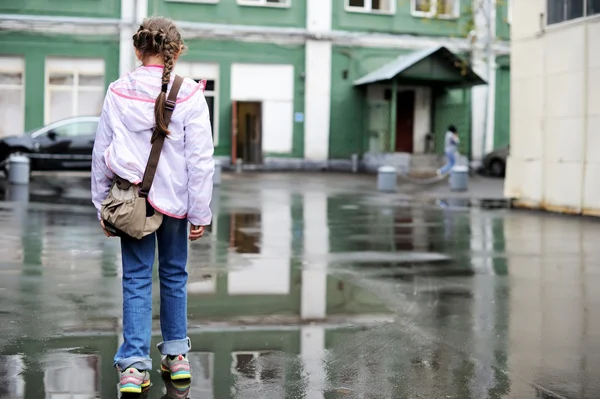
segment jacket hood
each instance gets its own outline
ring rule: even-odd
[[[153,129],[155,125],[154,108],[156,99],[161,92],[163,66],[151,65],[138,68],[110,85],[109,90],[115,95],[110,97],[119,113],[120,120],[130,132],[139,132]],[[181,104],[187,102],[199,90],[204,90],[207,81],[203,80],[198,83],[191,79],[185,78],[178,94],[176,112],[182,108]],[[175,75],[171,74],[167,95],[170,91]]]

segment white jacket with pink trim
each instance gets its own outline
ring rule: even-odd
[[[194,225],[208,226],[211,222],[212,214],[209,206],[212,195],[214,166],[213,157],[213,144],[208,107],[203,94],[204,82],[198,83],[190,79],[185,79],[178,95],[177,103],[169,126],[170,134],[164,144],[154,181],[147,200],[158,211],[173,218],[187,219]],[[161,88],[162,66],[147,66],[138,68],[110,85],[105,98],[92,156],[92,200],[99,214],[101,203],[107,196],[114,174],[138,185],[142,179],[151,148],[150,141],[155,124],[154,104]],[[172,75],[169,90],[173,81]]]

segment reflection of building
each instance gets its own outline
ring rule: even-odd
[[[161,14],[180,22],[191,50],[178,64],[177,73],[196,79],[207,79],[206,95],[211,113],[217,155],[234,160],[241,158],[247,164],[299,163],[300,158],[320,164],[333,159],[349,160],[352,154],[424,153],[427,133],[433,132],[438,153],[446,125],[456,123],[463,138],[463,153],[480,158],[482,151],[507,144],[508,92],[508,2],[487,7],[483,18],[479,0],[400,1],[340,0],[104,0],[73,4],[66,0],[54,0],[51,5],[9,0],[0,5],[1,58],[0,115],[11,116],[0,129],[0,136],[31,129],[66,116],[99,113],[105,85],[135,67],[131,37],[142,17]],[[487,33],[491,35],[490,77],[483,48]],[[470,91],[472,83],[481,83],[464,61],[470,58],[477,73],[488,83]],[[489,110],[485,108],[487,87],[490,93]]]
[[[600,127],[600,61],[597,50],[597,39],[600,35],[600,3],[596,0],[528,0],[514,2],[514,21],[512,33],[513,68],[512,85],[512,142],[505,188],[505,196],[517,199],[517,205],[563,212],[600,215],[600,190],[597,182],[600,169],[600,157],[597,144],[598,131]]]

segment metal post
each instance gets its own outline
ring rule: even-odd
[[[395,154],[396,138],[396,132],[397,110],[397,83],[394,78],[392,81],[392,88],[390,108],[390,152]]]

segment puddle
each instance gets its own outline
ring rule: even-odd
[[[600,234],[594,219],[556,217],[546,214],[498,212],[494,203],[483,200],[478,204],[452,199],[442,200],[436,207],[429,203],[387,202],[337,178],[297,176],[293,184],[274,175],[254,175],[246,180],[242,175],[215,191],[213,202],[214,222],[204,240],[189,244],[188,310],[194,380],[183,392],[190,398],[467,398],[558,397],[597,398],[600,394],[596,332],[600,319],[594,305],[600,301],[598,260]],[[103,239],[92,207],[82,193],[80,208],[69,195],[79,195],[74,188],[59,200],[43,203],[44,196],[0,205],[0,381],[0,398],[116,398],[118,378],[111,361],[121,339],[121,263],[119,241]],[[158,281],[154,280],[153,370],[159,369]],[[176,389],[153,372],[148,398],[158,399]]]

